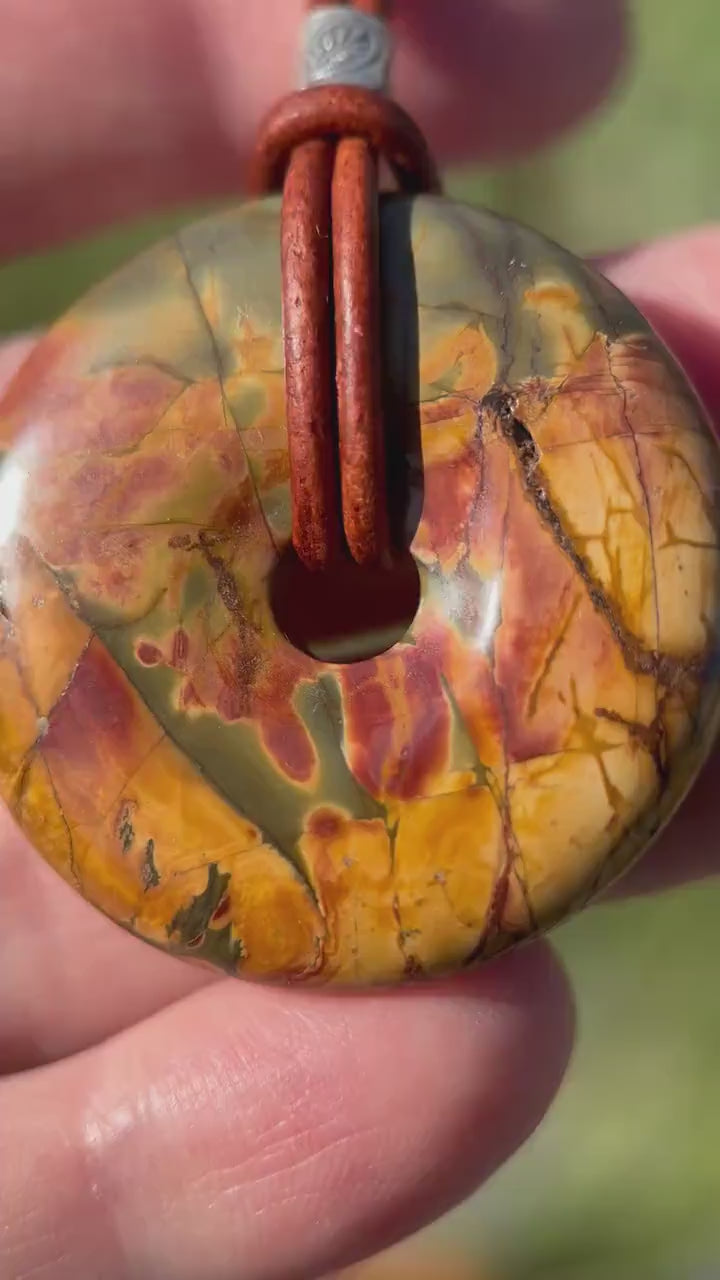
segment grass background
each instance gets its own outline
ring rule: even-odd
[[[434,1240],[448,1233],[478,1257],[483,1274],[503,1280],[711,1280],[720,1270],[720,889],[712,884],[590,912],[556,932],[556,941],[576,984],[580,1027],[579,1045],[566,1087],[540,1131],[479,1196],[433,1229]],[[720,216],[720,0],[634,0],[635,45],[632,66],[612,101],[592,121],[558,147],[512,169],[451,175],[450,190],[530,222],[578,251],[598,251]],[[12,263],[0,271],[0,333],[44,324],[89,284],[188,213],[115,230],[89,242]]]

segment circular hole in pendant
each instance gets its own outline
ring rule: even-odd
[[[308,570],[290,547],[281,557],[272,575],[270,586],[270,603],[277,626],[293,646],[321,662],[350,663],[378,656],[403,639],[414,619],[420,603],[420,578],[414,558],[407,551],[398,556],[389,567],[362,567],[347,558],[321,571]]]

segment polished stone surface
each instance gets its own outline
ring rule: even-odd
[[[341,666],[291,648],[273,618],[268,582],[291,531],[283,386],[277,201],[249,204],[201,223],[142,257],[91,293],[45,337],[0,406],[0,439],[6,451],[0,478],[0,790],[25,832],[51,864],[91,902],[145,939],[245,975],[364,983],[448,971],[498,951],[579,908],[626,867],[673,812],[711,746],[718,716],[718,449],[677,368],[630,305],[605,282],[541,237],[487,214],[437,199],[388,199],[382,216],[388,429],[397,453],[393,487],[420,573],[421,603],[406,637],[378,657]]]

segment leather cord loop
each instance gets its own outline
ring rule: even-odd
[[[341,541],[337,504],[336,461],[333,436],[332,367],[333,340],[328,295],[331,267],[331,184],[335,146],[321,139],[305,142],[294,149],[285,179],[281,239],[285,360],[286,410],[293,522],[293,542],[299,558],[311,568],[324,568],[340,553]]]
[[[330,138],[355,137],[363,138],[373,150],[387,159],[401,190],[411,193],[442,190],[438,173],[424,136],[407,113],[396,103],[370,91],[353,86],[318,86],[297,92],[281,100],[260,127],[250,183],[254,191],[261,193],[280,189],[288,157],[294,147],[313,138],[322,137]]]
[[[322,570],[347,551],[360,566],[387,562],[390,552],[380,358],[380,275],[378,221],[378,160],[386,159],[402,191],[440,191],[439,178],[422,132],[397,104],[377,93],[350,85],[325,85],[302,90],[280,101],[260,128],[251,182],[258,194],[282,188],[282,266],[288,444],[291,474],[293,545],[306,567]],[[382,16],[382,0],[357,0],[356,7],[372,17]]]

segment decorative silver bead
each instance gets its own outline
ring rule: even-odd
[[[303,33],[301,87],[317,85],[350,85],[381,92],[387,88],[391,50],[390,38],[386,24],[377,18],[345,5],[329,5],[311,11],[307,17]]]

